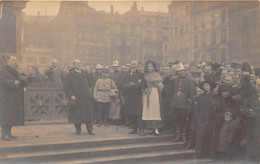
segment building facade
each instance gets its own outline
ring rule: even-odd
[[[76,58],[81,59],[86,64],[94,64],[98,63],[105,64],[111,64],[113,60],[118,60],[122,63],[125,64],[133,60],[139,60],[140,62],[144,62],[149,59],[155,60],[161,65],[163,62],[163,46],[168,39],[168,26],[167,13],[157,12],[150,12],[142,10],[137,10],[137,5],[135,2],[129,11],[123,14],[118,14],[113,12],[113,6],[111,6],[111,13],[106,13],[103,11],[96,11],[89,6],[87,2],[62,2],[61,5],[60,10],[56,18],[52,21],[51,25],[53,29],[54,51],[60,60],[67,64]]]
[[[259,2],[243,2],[237,3],[239,2],[232,2],[234,3],[230,4],[229,17],[230,21],[229,25],[231,30],[230,31],[230,61],[233,62],[248,62],[253,65],[257,67],[260,67],[259,59],[260,53],[260,20],[260,13]]]
[[[7,1],[3,2],[0,2],[0,56],[8,55],[12,55],[17,57],[20,62],[22,54],[23,34],[23,29],[24,31],[23,24],[22,14],[23,15],[22,9],[26,7],[26,1],[22,2],[22,1]]]
[[[229,24],[229,6],[228,2],[208,2],[192,2],[192,9],[191,13],[192,17],[192,24],[191,28],[192,34],[191,42],[192,40],[191,49],[192,54],[191,57],[195,64],[199,61],[211,61],[221,63],[225,63],[229,62],[229,44],[230,46],[229,33],[230,29]]]
[[[19,64],[25,68],[31,68],[32,66],[36,66],[40,67],[45,68],[49,67],[52,60],[55,58],[52,41],[53,41],[51,33],[52,33],[51,29],[49,25],[51,21],[56,17],[53,16],[41,15],[40,11],[39,13],[38,11],[37,16],[29,16],[23,15],[24,26],[23,43],[23,47],[22,62],[23,63]]]
[[[172,2],[168,7],[169,11],[168,13],[144,11],[144,9],[138,10],[137,3],[133,3],[133,5],[126,13],[122,14],[115,13],[112,5],[111,10],[108,14],[103,11],[97,11],[89,6],[87,2],[61,2],[60,8],[58,16],[45,26],[50,26],[50,34],[53,41],[47,42],[52,44],[53,56],[65,65],[70,65],[75,58],[80,59],[86,64],[95,64],[100,63],[106,65],[110,65],[114,60],[118,60],[121,64],[125,64],[135,59],[143,63],[148,59],[155,60],[159,65],[166,64],[170,61],[180,60],[185,63],[192,63],[196,64],[206,60],[220,63],[245,62],[258,66],[257,59],[260,52],[259,46],[260,40],[260,28],[259,2],[216,2],[202,1],[190,2]]]
[[[167,7],[169,8],[169,12],[168,16],[170,27],[170,34],[168,48],[168,55],[167,61],[178,60],[182,61],[185,63],[189,63],[191,58],[191,37],[192,33],[191,28],[192,23],[191,20],[192,19],[191,14],[191,9],[192,5],[191,2],[173,2]]]
[[[75,59],[81,59],[83,63],[89,64],[99,62],[104,64],[107,60],[107,51],[106,47],[107,37],[107,30],[104,19],[105,19],[105,12],[96,12],[93,8],[89,7],[87,2],[61,2],[60,8],[59,12],[57,16],[51,23],[53,38],[54,46],[54,50],[55,54],[58,58],[63,64],[68,65]]]

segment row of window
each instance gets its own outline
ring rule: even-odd
[[[198,17],[194,17],[193,22],[193,30],[195,31],[201,29],[205,29],[211,25],[211,27],[216,27],[214,26],[225,24],[227,22],[226,9],[221,9],[223,10],[215,11],[211,12],[211,14],[202,14],[202,15]]]
[[[171,36],[177,36],[185,34],[188,34],[189,32],[189,24],[183,24],[179,26],[176,26],[172,29],[171,34]]]
[[[209,59],[210,60],[215,62],[226,63],[227,59],[227,55],[226,50],[222,50],[219,55],[218,57],[217,55],[214,51],[211,55],[210,53],[210,56],[207,56],[204,54],[199,55],[196,51],[193,55],[194,61],[198,62],[198,61],[202,60],[205,61]]]
[[[212,44],[210,45],[214,45],[218,43],[226,43],[227,41],[227,30],[225,29],[220,30],[222,31],[212,31],[211,33],[203,33],[200,35],[194,35],[193,40],[193,46],[194,48],[198,48],[200,46],[206,46]],[[218,40],[217,37],[217,32],[219,33]],[[209,38],[211,39],[209,43]],[[200,45],[198,44],[201,43]]]
[[[172,44],[169,48],[168,46],[166,43],[164,46],[164,50],[167,51],[169,49],[172,51],[182,51],[190,49],[190,41],[188,40],[184,40],[186,41],[182,41],[175,43],[177,44]]]
[[[190,6],[182,6],[184,7],[174,9],[170,12],[171,20],[174,20],[189,16],[190,14]]]
[[[110,28],[110,32],[115,33],[130,34],[139,34],[140,32],[140,28],[134,25],[130,25],[122,24],[120,25],[112,25]]]
[[[86,29],[84,30],[80,30],[77,35],[78,40],[81,41],[88,41],[99,42],[103,42],[105,38],[105,33],[102,31],[90,30]]]
[[[89,57],[94,56],[94,58],[98,57],[102,57],[106,54],[103,53],[105,53],[104,49],[96,47],[92,48],[94,47],[84,46],[78,46],[76,50],[77,56],[87,56]]]

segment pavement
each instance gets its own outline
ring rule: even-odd
[[[86,126],[82,123],[82,133],[79,135],[75,135],[75,129],[73,124],[70,124],[65,120],[50,121],[46,120],[39,120],[41,121],[26,122],[24,126],[14,126],[11,133],[19,138],[12,141],[6,141],[0,140],[0,148],[9,147],[25,146],[38,145],[52,144],[67,143],[90,141],[94,141],[124,139],[137,138],[141,138],[143,137],[135,134],[128,134],[128,132],[132,130],[125,126],[118,126],[113,125],[97,127],[98,126],[94,125],[94,130],[95,136],[90,135],[87,133]],[[146,131],[147,134],[150,131]],[[150,135],[145,135],[148,136]]]

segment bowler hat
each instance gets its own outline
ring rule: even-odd
[[[74,110],[75,109],[77,105],[75,100],[68,100],[67,105],[68,109],[70,110]]]

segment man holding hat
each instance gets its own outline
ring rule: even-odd
[[[188,113],[188,105],[189,99],[191,99],[195,94],[195,88],[194,81],[187,77],[186,75],[186,71],[182,63],[179,63],[176,68],[176,72],[178,76],[172,80],[173,86],[173,96],[171,102],[171,107],[172,107],[174,111],[177,131],[176,136],[173,141],[173,142],[177,142],[178,141],[182,138],[183,142],[186,143],[186,124]]]
[[[71,108],[69,108],[68,115],[68,119],[69,123],[73,123],[76,129],[76,134],[80,134],[81,132],[81,124],[85,122],[89,135],[94,135],[93,130],[92,120],[93,118],[93,102],[91,90],[92,84],[90,76],[88,72],[82,69],[81,68],[81,61],[79,60],[74,60],[73,64],[73,68],[70,70],[65,79],[64,87],[64,91],[69,101],[75,101],[74,106],[71,102]]]

